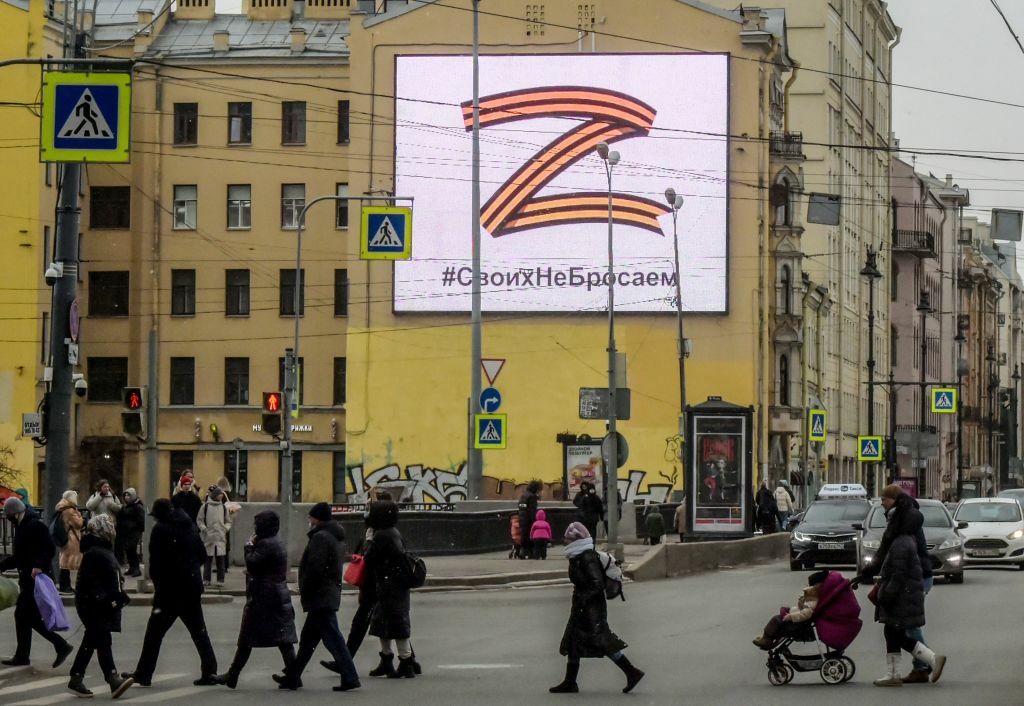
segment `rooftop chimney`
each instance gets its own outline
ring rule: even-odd
[[[215,30],[213,36],[213,49],[217,52],[228,52],[230,44],[229,43],[230,35],[228,30],[222,29],[220,30]]]
[[[293,52],[300,53],[305,50],[307,35],[306,30],[300,27],[292,27],[290,31],[291,49]]]
[[[946,187],[952,187],[953,185],[953,179],[951,174],[947,173],[945,177],[945,183]]]

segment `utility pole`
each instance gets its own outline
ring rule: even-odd
[[[468,462],[467,488],[469,499],[479,499],[481,491],[483,467],[483,455],[481,450],[476,448],[473,437],[475,430],[475,416],[481,413],[480,400],[482,389],[481,369],[482,347],[481,254],[480,216],[481,203],[480,182],[480,120],[479,97],[479,0],[472,0],[472,93],[472,162],[471,179],[472,183],[471,226],[472,241],[471,330],[471,376],[469,442],[467,446]]]
[[[926,368],[927,362],[927,316],[931,312],[929,291],[923,287],[920,292],[920,300],[917,310],[921,315],[921,324],[920,329],[921,343],[919,415],[918,454],[918,468],[915,475],[918,482],[918,491],[921,491],[922,479],[927,477],[924,471],[926,461],[923,449],[923,436],[925,432],[925,423],[927,408]]]
[[[882,275],[877,268],[877,253],[872,247],[868,245],[865,265],[860,274],[868,278],[869,296],[868,327],[868,358],[867,362],[868,374],[868,408],[867,413],[868,435],[874,435],[874,390],[875,368],[876,364],[874,346],[875,322],[875,284]],[[866,490],[869,497],[874,497],[875,485],[875,464],[870,462],[866,476]]]
[[[294,348],[286,348],[284,364],[284,388],[282,392],[282,404],[284,415],[280,481],[281,513],[281,532],[286,547],[289,546],[290,534],[294,461],[292,443],[292,420],[291,411],[293,400],[297,397],[295,367],[297,365]],[[300,281],[296,278],[295,287],[295,301],[294,315],[299,318],[299,293]]]

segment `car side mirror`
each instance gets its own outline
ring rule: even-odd
[[[853,525],[852,523],[852,528],[858,531],[864,531],[864,525],[861,523],[854,523]]]
[[[957,529],[965,529],[969,527],[969,523],[965,521],[959,521],[957,525]]]

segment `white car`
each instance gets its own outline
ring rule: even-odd
[[[959,523],[967,523],[966,527],[961,526],[960,533],[965,539],[966,562],[970,564],[1016,564],[1018,569],[1024,570],[1024,521],[1020,504],[1012,498],[971,498],[962,501],[955,513],[955,520]]]

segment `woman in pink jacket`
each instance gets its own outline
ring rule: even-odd
[[[542,510],[538,510],[530,531],[530,538],[533,548],[533,559],[547,559],[547,549],[551,542],[552,538],[552,532],[550,524],[546,520],[546,513]]]

